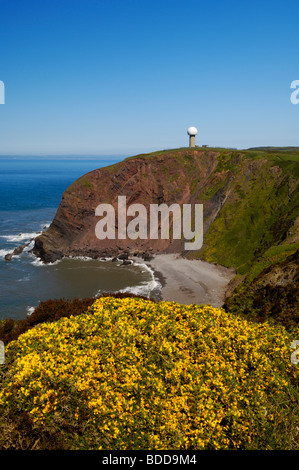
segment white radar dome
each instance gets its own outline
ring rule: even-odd
[[[197,133],[198,132],[196,128],[194,127],[189,127],[187,133],[192,136],[195,136]]]

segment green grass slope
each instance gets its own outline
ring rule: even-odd
[[[217,187],[218,192],[226,188],[227,199],[205,237],[205,247],[200,253],[207,261],[216,262],[231,267],[235,267],[239,274],[247,273],[254,261],[262,255],[272,246],[282,243],[291,229],[299,212],[299,197],[298,184],[299,156],[289,155],[282,157],[278,154],[272,156],[266,155],[262,152],[246,151],[242,157],[234,158],[234,154],[225,153],[220,156],[217,171],[225,173],[225,178]],[[251,172],[249,163],[252,159],[255,163],[255,167]],[[209,192],[214,187],[210,185]]]

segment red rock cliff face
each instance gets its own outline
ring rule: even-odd
[[[34,253],[46,262],[56,260],[66,256],[86,256],[94,258],[116,256],[125,250],[133,251],[177,252],[189,257],[202,257],[208,261],[222,264],[229,267],[238,267],[250,262],[273,244],[278,244],[285,240],[296,227],[294,220],[298,215],[298,180],[295,169],[290,167],[291,162],[284,162],[289,165],[284,170],[278,163],[279,159],[265,157],[263,153],[256,155],[246,151],[232,151],[228,149],[217,150],[193,148],[195,149],[177,149],[132,157],[114,165],[92,171],[77,180],[63,193],[61,202],[50,228],[35,240]],[[172,223],[170,219],[170,233],[168,239],[162,239],[160,233],[158,239],[150,239],[149,228],[150,223],[149,208],[151,204],[161,205],[163,202],[168,208],[173,204],[191,204],[203,204],[204,228],[204,243],[202,249],[186,252],[184,236],[177,240],[173,238]],[[118,223],[118,196],[126,196],[127,209],[133,204],[140,203],[147,208],[148,235],[146,239],[120,239]],[[95,215],[97,206],[107,203],[115,207],[115,239],[97,239],[95,228],[101,217]]]
[[[83,176],[76,181],[63,193],[60,205],[53,221],[48,230],[35,239],[34,253],[46,262],[54,261],[65,256],[86,256],[94,258],[112,256],[116,256],[120,251],[129,250],[152,250],[156,252],[182,252],[184,248],[184,239],[178,240],[169,239],[145,240],[118,240],[117,213],[118,196],[126,196],[127,206],[136,203],[141,203],[148,209],[150,204],[170,204],[203,203],[194,194],[194,180],[197,185],[197,192],[205,188],[205,182],[217,165],[217,152],[192,149],[178,150],[134,157],[108,167],[97,169]],[[100,240],[96,237],[95,227],[100,218],[95,216],[96,207],[103,203],[109,203],[115,207],[116,217],[116,240]],[[216,215],[222,200],[220,194],[220,202],[216,200],[205,204],[205,219],[212,220]]]

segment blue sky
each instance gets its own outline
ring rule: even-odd
[[[262,145],[299,145],[299,106],[291,103],[291,82],[299,78],[298,54],[299,28],[296,4],[292,1],[253,0],[249,1],[149,0],[0,0],[0,78],[5,84],[5,104],[0,106],[0,155],[61,155],[68,154],[91,155],[135,154],[160,149],[183,147],[188,145],[187,127],[194,126],[198,128],[197,145],[203,145],[245,148]]]

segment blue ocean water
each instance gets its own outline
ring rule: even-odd
[[[34,238],[43,230],[49,226],[60,203],[63,191],[79,177],[95,169],[112,164],[123,159],[115,157],[115,160],[92,157],[86,158],[9,157],[0,157],[0,179],[1,183],[0,200],[0,320],[6,318],[23,318],[30,314],[41,301],[53,298],[72,298],[93,296],[101,292],[130,291],[148,296],[156,287],[156,283],[150,270],[144,265],[131,265],[119,267],[119,264],[106,261],[73,259],[69,260],[65,259],[54,264],[44,265],[30,253]],[[13,257],[12,261],[5,261],[4,256],[15,248],[26,243],[30,243],[20,256]]]

